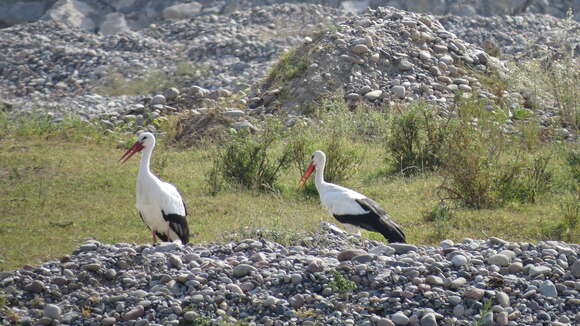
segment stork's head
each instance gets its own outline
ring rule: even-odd
[[[302,187],[318,166],[319,167],[323,167],[325,164],[326,160],[326,156],[324,152],[320,150],[316,150],[312,155],[311,158],[311,162],[301,178],[299,183],[299,187]]]
[[[148,132],[143,132],[138,135],[138,139],[135,143],[120,159],[121,163],[124,163],[132,157],[136,153],[141,151],[145,148],[149,148],[155,146],[155,138],[153,134]]]

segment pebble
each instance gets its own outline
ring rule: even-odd
[[[240,265],[236,265],[233,270],[233,276],[236,277],[242,277],[248,275],[254,271],[256,271],[256,268],[250,265],[246,264],[238,264]]]
[[[507,307],[510,305],[510,301],[509,296],[505,293],[501,291],[497,291],[496,294],[496,298],[499,304],[503,307]]]
[[[371,101],[375,100],[381,97],[381,96],[383,92],[382,90],[373,90],[375,91],[371,91],[365,94],[365,98]]]
[[[539,288],[539,292],[543,295],[547,297],[557,297],[558,293],[556,288],[553,282],[549,280],[543,281]]]
[[[409,324],[409,317],[408,317],[402,312],[398,312],[391,315],[391,319],[394,323],[396,325],[405,325]]]
[[[482,299],[485,293],[486,292],[482,289],[471,287],[465,291],[464,296],[466,298],[478,300]]]
[[[529,276],[533,278],[540,275],[546,275],[551,274],[552,270],[550,267],[544,266],[531,266],[529,270]]]
[[[420,322],[421,326],[438,326],[437,321],[434,313],[430,313],[426,314],[422,317]]]
[[[454,265],[458,267],[463,266],[467,264],[467,259],[465,256],[461,255],[454,255],[451,260]]]
[[[44,316],[51,319],[55,320],[59,320],[61,316],[61,308],[58,306],[54,304],[46,304],[44,308]]]
[[[151,105],[162,105],[166,103],[166,99],[165,96],[158,94],[160,95],[155,95],[151,100]]]
[[[393,94],[397,97],[401,99],[405,98],[406,92],[405,88],[404,86],[396,85],[398,86],[393,86],[391,90],[392,90]]]
[[[38,280],[34,280],[29,284],[24,287],[24,290],[30,292],[35,293],[39,293],[45,290],[45,286],[44,282]]]
[[[364,255],[368,254],[367,253],[366,251],[359,249],[354,249],[350,248],[344,250],[339,253],[337,257],[338,261],[348,261],[352,259],[357,256]]]
[[[575,278],[580,279],[580,259],[577,259],[572,265],[570,269],[570,270],[572,274]]]
[[[418,250],[417,246],[410,244],[396,243],[392,243],[387,245],[395,249],[395,252],[398,254],[405,254],[411,252],[415,252]]]

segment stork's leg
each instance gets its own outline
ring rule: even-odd
[[[154,231],[152,231],[153,240],[153,244],[155,245],[157,241],[156,235]]]

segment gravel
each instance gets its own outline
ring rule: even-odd
[[[229,323],[246,322],[250,324],[279,325],[301,324],[306,325],[470,325],[479,320],[482,325],[529,325],[551,322],[555,325],[570,325],[580,322],[579,305],[580,280],[573,274],[580,259],[580,245],[553,241],[543,241],[535,243],[466,239],[456,243],[447,239],[438,246],[414,246],[402,251],[400,246],[369,240],[347,233],[328,223],[322,223],[319,232],[304,235],[295,243],[284,245],[258,238],[220,243],[188,244],[165,243],[154,246],[123,243],[107,244],[91,240],[61,259],[0,274],[0,296],[5,297],[6,309],[24,325],[49,324],[54,321],[69,325],[177,325],[181,322]],[[507,266],[488,263],[490,258],[506,250],[513,251],[512,264],[521,263],[525,268],[514,272]],[[549,266],[551,273],[529,274],[534,266]],[[470,257],[464,264],[456,265],[453,257]],[[486,302],[491,303],[491,310],[482,316],[480,312]],[[10,325],[6,319],[0,319],[0,325]],[[373,259],[359,259],[366,256]]]

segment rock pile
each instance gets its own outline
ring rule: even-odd
[[[84,30],[109,35],[130,30],[136,31],[162,20],[175,20],[192,18],[210,14],[229,14],[236,10],[243,11],[262,6],[276,4],[301,3],[321,4],[327,7],[340,8],[355,13],[360,13],[368,7],[375,9],[379,7],[393,7],[404,10],[442,15],[448,14],[462,16],[497,16],[530,13],[546,14],[561,18],[565,17],[569,8],[574,11],[576,20],[580,20],[580,2],[572,0],[504,0],[500,1],[480,0],[318,0],[305,1],[301,0],[224,0],[220,1],[210,0],[200,0],[196,1],[184,0],[103,0],[96,1],[81,0],[3,0],[0,4],[0,28],[7,27],[15,24],[31,22],[41,19],[53,19]]]
[[[164,243],[156,246],[121,243],[110,245],[91,240],[80,246],[73,254],[36,266],[27,266],[11,272],[0,273],[0,293],[5,303],[0,324],[41,325],[57,324],[78,325],[179,325],[186,322],[202,324],[247,322],[251,325],[422,325],[470,325],[477,321],[484,325],[572,325],[580,322],[580,245],[549,241],[536,243],[509,242],[496,238],[485,240],[442,241],[439,247],[426,247],[407,244],[384,244],[350,235],[330,224],[323,223],[319,233],[304,236],[293,245],[285,246],[259,238],[215,244],[188,244]]]
[[[553,55],[552,51],[556,50],[561,54],[569,55],[571,53],[576,56],[580,55],[580,23],[572,20],[564,20],[545,15],[524,15],[518,16],[470,17],[446,16],[438,19],[446,29],[466,41],[482,47],[489,53],[498,55],[506,59],[527,60],[534,58],[542,58],[549,54]]]
[[[253,107],[280,107],[290,112],[300,112],[314,101],[318,101],[329,94],[343,93],[346,101],[353,106],[362,100],[373,103],[386,103],[394,101],[412,101],[420,98],[445,106],[453,99],[456,91],[470,92],[477,89],[482,96],[492,98],[496,97],[485,89],[472,72],[486,73],[491,70],[496,71],[503,69],[501,62],[477,47],[458,38],[443,27],[433,16],[406,12],[390,8],[379,8],[350,19],[312,39],[307,38],[302,46],[288,55],[268,77],[258,92],[259,99],[254,100]]]
[[[112,75],[117,74],[128,81],[142,78],[153,71],[159,70],[172,78],[185,93],[193,86],[203,90],[201,97],[208,96],[213,91],[225,88],[234,91],[245,88],[261,78],[277,58],[280,52],[296,44],[302,39],[301,35],[334,23],[343,18],[342,13],[332,8],[313,5],[276,5],[256,9],[246,12],[235,12],[230,15],[209,15],[190,20],[171,22],[148,28],[139,33],[124,33],[108,36],[96,35],[52,21],[41,21],[12,27],[0,30],[0,47],[4,50],[0,54],[0,98],[11,102],[18,110],[29,110],[37,106],[54,113],[71,112],[90,118],[104,114],[122,113],[135,110],[135,106],[142,102],[141,96],[106,96],[95,87],[102,84],[108,85]],[[163,84],[164,80],[152,80],[151,83]]]

